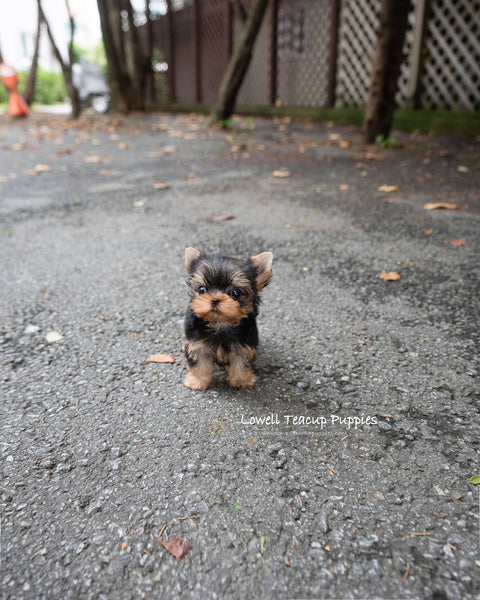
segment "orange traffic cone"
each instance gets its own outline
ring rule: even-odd
[[[7,111],[10,116],[17,117],[24,117],[28,116],[29,112],[28,106],[22,96],[15,90],[10,92]]]
[[[2,81],[9,92],[8,113],[10,116],[17,117],[23,117],[29,115],[29,110],[25,101],[17,91],[16,88],[18,81],[17,75],[14,69],[4,63],[0,63],[0,76]]]

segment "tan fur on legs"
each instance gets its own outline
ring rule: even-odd
[[[251,389],[255,385],[257,378],[253,373],[251,368],[252,362],[255,356],[256,350],[248,346],[238,346],[229,354],[229,364],[227,367],[229,385],[233,388],[246,388]]]
[[[203,344],[199,343],[192,343],[185,340],[184,347],[187,357],[191,359],[195,364],[191,366],[187,365],[188,372],[184,379],[184,386],[196,391],[207,389],[211,383],[214,366],[214,359],[212,355],[205,351]]]

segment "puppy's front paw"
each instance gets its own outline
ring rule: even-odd
[[[185,377],[183,382],[184,386],[195,391],[199,391],[207,389],[211,383],[211,379],[201,379],[196,376],[189,371]]]
[[[256,376],[254,375],[252,371],[241,371],[236,373],[228,378],[228,382],[231,388],[241,388],[252,389],[254,386],[257,380]]]

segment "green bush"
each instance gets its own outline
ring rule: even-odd
[[[67,97],[62,74],[58,73],[44,71],[39,69],[37,73],[36,87],[34,99],[34,103],[46,104],[50,105],[65,101]],[[18,90],[22,94],[28,77],[28,72],[23,71],[18,73]],[[7,91],[2,84],[0,87],[0,103],[7,102],[8,95]]]

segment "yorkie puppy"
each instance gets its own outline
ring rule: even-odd
[[[233,388],[253,388],[256,378],[252,371],[252,364],[258,343],[258,334],[256,322],[260,300],[259,295],[260,290],[267,285],[272,275],[271,267],[274,255],[270,252],[265,252],[253,257],[239,259],[217,255],[205,255],[190,246],[185,252],[185,264],[189,276],[188,283],[191,298],[185,320],[184,350],[186,356],[188,372],[184,380],[184,386],[194,390],[204,390],[210,386],[215,363],[226,366],[229,385]]]

